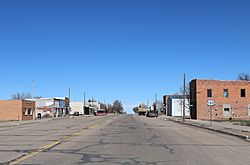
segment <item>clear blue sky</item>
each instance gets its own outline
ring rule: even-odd
[[[67,96],[69,86],[72,90],[71,96],[73,101],[81,101],[85,90],[87,98],[93,97],[101,101],[110,103],[116,99],[121,100],[127,112],[131,112],[132,107],[142,102],[153,101],[155,92],[160,98],[165,94],[177,93],[182,83],[183,72],[187,74],[188,81],[195,78],[221,79],[226,80],[236,79],[237,75],[242,72],[250,73],[250,0],[195,0],[182,0],[111,0],[83,0],[79,1],[49,0],[1,0],[0,5],[0,53],[1,57],[0,74],[0,99],[10,99],[11,95],[17,92],[31,92],[31,81],[35,80],[35,94],[44,97]]]

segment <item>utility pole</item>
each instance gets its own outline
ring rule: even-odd
[[[71,96],[71,91],[70,87],[68,92],[69,98],[69,102],[70,100],[70,96],[71,98],[70,94]]]
[[[86,97],[85,99],[86,95],[84,91],[84,101],[83,112],[84,116],[85,114],[85,101]]]
[[[210,106],[210,125],[212,125],[212,106]]]
[[[183,122],[185,122],[185,106],[186,92],[186,76],[184,72],[184,80],[183,84],[184,82],[183,87],[184,90],[183,91]]]
[[[91,105],[92,109],[92,113],[94,113],[93,104],[93,96],[92,98]]]
[[[32,80],[32,99],[34,99],[34,80]]]
[[[68,93],[69,105],[68,110],[68,114],[69,114],[71,110],[70,106],[71,98],[70,100],[71,94],[71,89],[69,87]]]
[[[154,111],[155,115],[158,113],[157,110],[157,93],[155,93],[155,113]]]

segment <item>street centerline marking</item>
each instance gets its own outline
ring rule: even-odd
[[[13,160],[9,161],[9,164],[12,165],[19,163],[31,157],[32,157],[45,150],[50,149],[60,144],[66,140],[68,140],[73,137],[79,136],[80,135],[86,130],[92,129],[98,126],[100,124],[96,124],[94,125],[80,129],[80,131],[75,132],[70,135],[68,135],[53,142],[43,146],[37,149],[32,150],[32,151],[25,154]]]

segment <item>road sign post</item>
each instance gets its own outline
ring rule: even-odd
[[[208,100],[207,103],[207,104],[210,108],[210,125],[212,125],[212,107],[215,106],[215,100],[211,99],[212,100]]]

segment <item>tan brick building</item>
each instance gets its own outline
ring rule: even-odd
[[[190,82],[190,104],[192,105],[191,110],[191,118],[195,119],[208,120],[212,119],[213,120],[226,120],[231,119],[235,120],[246,119],[250,119],[250,82],[244,81],[230,81],[208,80],[203,80],[195,79]],[[208,101],[215,101],[215,105],[211,106],[208,105]]]
[[[0,120],[30,120],[34,119],[35,103],[34,101],[18,100],[0,100]]]

